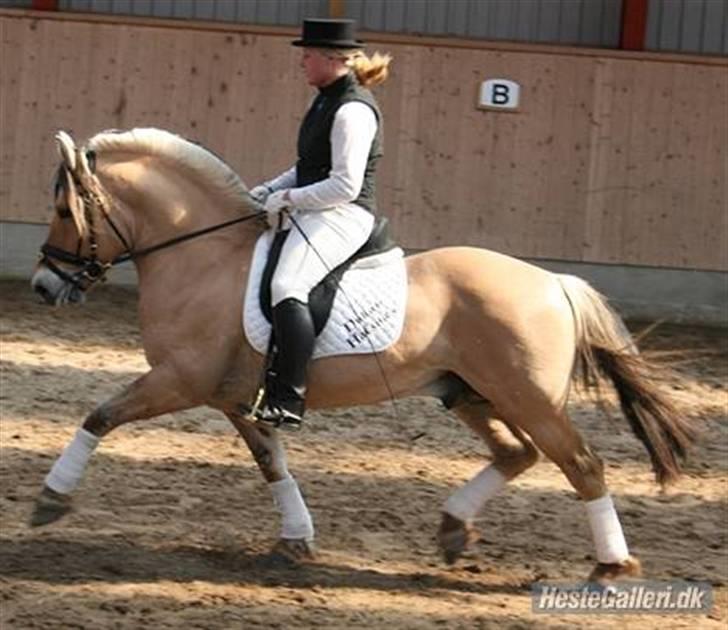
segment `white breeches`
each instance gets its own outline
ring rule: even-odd
[[[308,303],[309,292],[332,270],[347,259],[365,243],[371,232],[374,221],[374,215],[356,204],[345,204],[331,209],[318,211],[294,212],[293,217],[299,228],[288,221],[290,232],[283,246],[278,264],[271,282],[271,294],[273,307],[287,298],[294,298],[304,303]]]

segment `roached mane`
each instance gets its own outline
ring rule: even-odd
[[[107,152],[120,151],[145,155],[153,155],[191,171],[203,181],[212,185],[228,198],[240,200],[249,198],[246,186],[239,177],[225,162],[203,147],[170,132],[154,128],[137,128],[127,131],[105,131],[97,134],[88,140],[86,148],[101,154]]]

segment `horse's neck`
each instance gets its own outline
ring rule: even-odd
[[[192,356],[197,351],[225,340],[225,346],[240,347],[242,343],[241,298],[245,290],[254,238],[250,231],[234,227],[223,230],[227,234],[215,233],[151,254],[136,262],[139,281],[139,314],[143,343],[148,360],[152,365],[166,361],[182,344]]]
[[[184,294],[188,291],[199,293],[226,283],[226,277],[234,276],[238,285],[246,280],[250,259],[257,235],[249,221],[220,229],[165,248],[135,260],[139,281],[140,296],[150,292],[156,294],[167,294],[171,292],[169,305],[175,304],[177,297],[184,300]],[[222,216],[216,215],[187,222],[183,228],[171,225],[164,231],[156,230],[155,239],[147,241],[147,247],[202,229],[214,226],[241,216],[240,211],[236,215]]]
[[[255,241],[255,235],[246,230],[230,226],[217,232],[200,236],[139,258],[135,262],[141,285],[146,284],[184,285],[205,282],[218,275],[228,266],[232,266],[236,269],[247,268],[250,263],[250,257]]]
[[[209,191],[162,166],[155,168],[145,164],[142,169],[132,162],[116,165],[110,164],[104,173],[109,191],[123,202],[134,250],[139,251],[178,237],[237,218],[249,212],[245,209],[243,199],[238,203],[213,191]],[[251,222],[245,222],[168,247],[135,260],[139,279],[140,298],[156,311],[168,311],[177,308],[185,300],[217,286],[246,278],[250,255],[256,239],[256,230]],[[134,185],[133,190],[127,183],[131,180]]]

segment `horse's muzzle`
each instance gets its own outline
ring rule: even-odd
[[[64,281],[47,269],[41,266],[36,271],[31,281],[31,285],[34,291],[48,304],[54,306],[82,303],[85,301],[85,295],[78,287],[69,282]]]

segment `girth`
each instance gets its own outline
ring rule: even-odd
[[[377,217],[368,240],[348,259],[328,273],[321,282],[312,289],[309,295],[309,306],[314,322],[315,332],[317,336],[324,328],[328,320],[341,279],[348,268],[355,262],[361,259],[388,251],[396,246],[395,242],[390,238],[388,226],[389,222],[386,217]],[[270,248],[267,261],[263,272],[259,297],[261,310],[266,319],[271,323],[272,317],[271,294],[271,281],[279,259],[283,246],[290,230],[276,233]]]

